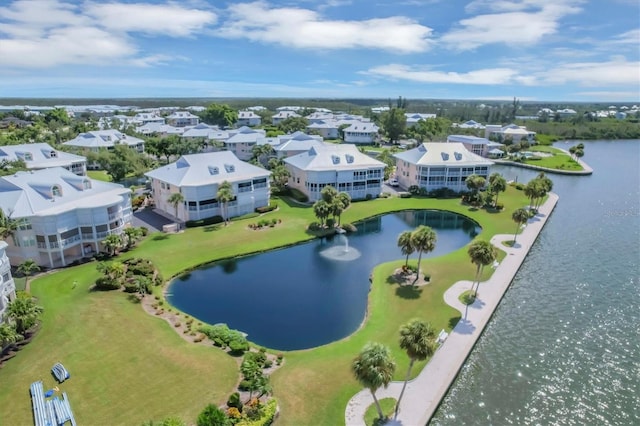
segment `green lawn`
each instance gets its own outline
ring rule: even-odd
[[[107,172],[103,170],[87,170],[87,175],[92,179],[108,182],[112,182],[111,176],[107,174]]]
[[[80,424],[127,424],[138,424],[145,420],[177,415],[191,423],[207,402],[223,403],[238,379],[235,360],[215,349],[187,343],[163,321],[148,315],[121,292],[95,293],[87,290],[98,274],[93,263],[45,275],[32,281],[32,292],[45,308],[41,332],[34,341],[0,371],[0,406],[14,408],[2,416],[7,425],[31,423],[28,387],[33,380],[45,379],[45,389],[53,385],[49,370],[59,360],[71,371],[72,379],[60,387],[67,392]],[[381,265],[375,269],[369,309],[369,317],[361,329],[346,339],[311,350],[286,353],[284,366],[273,375],[272,383],[281,407],[280,424],[303,425],[342,424],[347,400],[361,388],[350,375],[350,362],[366,342],[373,340],[389,345],[398,363],[397,380],[403,379],[409,361],[397,345],[397,330],[401,324],[414,317],[427,318],[437,330],[453,328],[460,314],[443,303],[442,294],[454,281],[473,278],[475,269],[468,259],[465,247],[442,257],[424,260],[423,266],[431,275],[431,284],[416,290],[387,283],[387,277],[403,262],[398,252],[398,261]],[[256,232],[247,227],[254,219],[190,229],[180,234],[153,234],[124,257],[143,257],[154,260],[166,279],[212,260],[265,250],[313,238],[305,232],[306,226],[315,219],[311,208],[277,199],[279,210],[269,213],[265,217],[282,219],[282,224]],[[506,208],[500,213],[490,213],[461,205],[458,199],[442,200],[411,198],[393,198],[354,203],[343,215],[342,222],[350,222],[391,211],[434,208],[462,213],[478,221],[484,229],[479,237],[487,239],[497,233],[512,233],[514,228],[510,212],[528,203],[522,192],[510,187],[499,198]],[[414,375],[420,371],[424,363],[414,366]],[[486,268],[485,279],[492,273]]]
[[[583,167],[568,154],[560,149],[550,146],[535,145],[527,149],[533,152],[541,152],[553,154],[551,157],[544,157],[536,160],[528,159],[523,159],[523,163],[552,169],[565,170],[574,170],[576,171],[583,170]]]
[[[378,412],[375,403],[372,403],[367,409],[365,415],[365,424],[368,426],[375,426],[381,424],[378,416]],[[393,416],[397,400],[394,398],[383,398],[379,400],[379,401],[383,414],[389,418]]]

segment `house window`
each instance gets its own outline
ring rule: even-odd
[[[62,196],[62,192],[60,186],[56,185],[54,185],[51,190],[52,192],[52,196],[57,197],[58,197]]]
[[[91,189],[91,181],[87,179],[83,180],[83,189]]]

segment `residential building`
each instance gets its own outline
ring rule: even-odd
[[[23,128],[32,125],[32,122],[30,121],[19,119],[15,117],[10,116],[8,117],[3,118],[5,119],[0,120],[0,129],[5,128],[13,127],[18,128]]]
[[[307,195],[310,201],[315,201],[321,198],[320,193],[324,186],[331,185],[341,192],[347,192],[354,199],[376,198],[381,193],[385,164],[360,152],[354,144],[325,144],[311,147],[307,152],[292,156],[284,159],[285,165],[291,175],[288,182],[290,187],[298,189]]]
[[[412,127],[417,124],[420,120],[434,119],[436,118],[436,114],[413,113],[405,113],[406,119],[406,126],[407,128]]]
[[[37,170],[54,167],[62,167],[80,176],[86,175],[87,165],[87,161],[85,157],[61,151],[56,150],[46,143],[31,143],[29,144],[10,145],[0,147],[0,162],[22,160],[30,170]]]
[[[309,123],[316,123],[323,122],[327,120],[331,120],[335,117],[334,116],[331,112],[326,112],[314,111],[314,112],[304,117],[308,120]]]
[[[491,150],[504,148],[504,144],[496,142],[493,142],[485,138],[467,135],[449,135],[447,138],[447,142],[455,142],[462,143],[467,150],[477,155],[484,157],[488,157]],[[494,150],[494,154],[498,154]],[[503,155],[504,151],[502,151]]]
[[[166,124],[158,123],[147,123],[147,124],[140,126],[136,128],[136,132],[143,135],[157,135],[161,137],[172,135],[176,135],[181,136],[185,132],[186,128],[184,127],[177,127]]]
[[[255,126],[259,126],[261,123],[261,117],[253,111],[245,111],[238,111],[238,119],[235,125],[239,127],[246,126],[252,127]]]
[[[63,143],[63,145],[73,147],[82,152],[98,152],[101,150],[113,150],[116,145],[126,145],[131,148],[140,153],[144,152],[144,140],[139,138],[127,135],[115,129],[109,129],[105,130],[101,130],[84,133],[80,133],[77,137],[69,141]],[[100,169],[98,162],[91,162],[87,164],[87,169]]]
[[[325,139],[337,139],[340,137],[339,132],[339,126],[338,121],[331,119],[332,120],[317,121],[312,123],[306,127],[307,131],[312,131],[317,133]]]
[[[281,135],[277,137],[277,143],[272,144],[278,158],[284,158],[306,152],[313,147],[325,145],[321,136],[313,135],[309,135],[302,132],[296,132],[290,135]]]
[[[276,114],[272,116],[272,123],[273,125],[277,125],[281,123],[283,121],[289,118],[298,118],[302,116],[293,111],[289,110],[280,110],[280,108],[278,108],[279,112]]]
[[[166,119],[167,124],[177,127],[195,126],[195,125],[199,124],[199,117],[195,115],[188,111],[175,111],[167,116]]]
[[[564,109],[558,109],[556,112],[556,113],[560,118],[564,118],[571,117],[577,115],[577,113],[575,110],[566,108]]]
[[[373,122],[357,122],[344,129],[344,140],[346,143],[371,144],[377,140],[379,128]]]
[[[485,128],[485,138],[490,139],[494,139],[500,142],[506,142],[510,141],[514,143],[520,142],[523,138],[530,143],[535,143],[535,138],[536,132],[530,131],[523,126],[518,126],[514,124],[511,124],[506,126],[496,125],[487,125]]]
[[[155,112],[141,112],[132,117],[130,121],[138,125],[145,125],[150,123],[154,123],[165,124],[165,118],[161,116]]]
[[[256,208],[269,205],[270,190],[269,177],[271,172],[267,170],[239,160],[232,152],[222,151],[200,154],[184,155],[175,162],[144,174],[151,180],[151,188],[156,207],[165,214],[180,221],[199,220],[218,215],[225,216],[224,206],[217,198],[218,189],[224,181],[232,183],[234,199],[228,203],[227,210],[228,217],[238,216],[254,212]],[[168,201],[173,193],[181,193],[185,201],[175,206]]]
[[[266,132],[264,129],[254,129],[244,126],[235,130],[229,131],[229,137],[224,142],[226,149],[234,154],[239,159],[243,161],[249,160],[253,155],[253,147],[261,140],[265,138]]]
[[[102,242],[108,234],[121,234],[131,221],[131,190],[122,185],[94,180],[84,176],[80,176],[60,167],[35,171],[19,172],[14,175],[0,177],[0,207],[8,216],[17,221],[18,228],[8,243],[7,254],[12,264],[17,265],[28,259],[32,259],[40,265],[51,268],[65,266],[74,261],[94,254],[102,250]]]
[[[464,123],[460,124],[455,123],[451,125],[453,126],[451,127],[456,127],[464,129],[485,129],[485,126],[473,120],[469,120]]]
[[[455,191],[467,191],[465,181],[468,176],[474,174],[488,178],[492,162],[468,151],[462,143],[456,142],[448,143],[424,143],[413,149],[395,154],[396,162],[396,177],[401,187],[408,188],[415,185],[428,191],[444,188],[448,188]]]
[[[9,259],[6,252],[8,245],[5,241],[0,241],[0,323],[2,322],[4,313],[10,301],[14,300],[16,296],[16,290],[14,281],[11,274],[11,267]]]

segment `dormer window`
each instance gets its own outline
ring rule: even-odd
[[[449,158],[449,154],[444,152],[441,152],[442,159],[445,161],[447,161]]]
[[[33,156],[30,152],[26,152],[24,155],[24,161],[33,161]]]
[[[49,152],[49,157],[52,158],[57,158],[57,152],[53,150]]]
[[[88,179],[84,179],[82,183],[83,187],[83,189],[91,189],[91,181]]]
[[[61,197],[62,195],[62,191],[60,186],[58,185],[53,185],[51,189],[52,196],[55,197]]]
[[[354,161],[354,157],[351,155],[347,154],[346,157],[347,164],[348,163],[353,163]]]
[[[210,175],[215,175],[219,174],[219,168],[215,166],[210,166],[208,167]]]
[[[231,173],[235,171],[235,166],[231,164],[225,164],[224,166],[227,173]]]
[[[340,162],[340,158],[336,155],[331,155],[333,164],[339,164]]]

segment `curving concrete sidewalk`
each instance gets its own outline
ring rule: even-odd
[[[462,292],[471,288],[472,281],[459,281],[445,292],[444,298],[447,303],[461,312],[462,318],[419,375],[413,380],[409,382],[401,403],[398,418],[386,424],[414,426],[427,424],[433,415],[481,334],[554,208],[559,197],[551,192],[547,201],[539,209],[538,213],[517,237],[517,243],[511,248],[500,243],[513,240],[513,234],[501,234],[493,237],[490,242],[508,254],[496,269],[489,280],[481,283],[478,292],[478,297],[472,305],[465,306],[457,298]],[[348,401],[345,413],[345,423],[349,426],[364,426],[364,414],[369,405],[373,404],[373,399],[368,389],[363,389]],[[404,382],[393,382],[385,389],[381,389],[375,394],[379,398],[391,397],[398,398]]]

